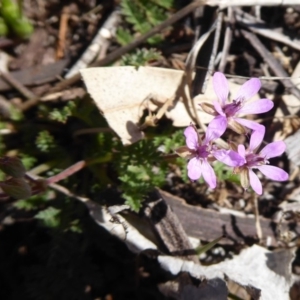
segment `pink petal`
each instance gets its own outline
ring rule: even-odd
[[[251,78],[251,79],[247,81],[242,85],[234,99],[244,101],[249,99],[256,95],[259,90],[261,86],[260,80],[256,78]]]
[[[225,116],[225,112],[224,114],[221,104],[216,100],[214,100],[213,103],[215,109],[218,114],[219,112],[219,115]]]
[[[238,112],[238,114],[257,114],[264,113],[269,111],[273,108],[274,104],[271,100],[267,99],[262,99],[248,103],[245,104]]]
[[[189,126],[185,129],[184,133],[186,140],[186,145],[187,145],[189,149],[196,150],[198,146],[198,134],[193,126]]]
[[[215,92],[217,96],[220,101],[221,105],[223,106],[228,98],[229,92],[229,88],[227,80],[223,73],[219,72],[215,72],[213,76],[213,87]]]
[[[245,127],[249,128],[255,131],[261,131],[265,132],[265,130],[264,126],[256,122],[241,118],[233,118],[234,120]]]
[[[256,174],[250,169],[249,170],[249,176],[250,184],[253,190],[259,195],[263,194],[262,193],[262,186],[260,181]]]
[[[210,122],[207,128],[206,134],[205,136],[205,140],[204,144],[207,144],[208,142],[218,138],[224,133],[227,127],[227,121],[226,117],[221,116],[217,116]]]
[[[197,180],[201,177],[202,169],[201,161],[195,157],[189,161],[187,166],[188,172],[188,177],[192,180]]]
[[[285,151],[286,147],[285,143],[282,141],[276,141],[278,142],[274,142],[267,145],[260,151],[260,155],[266,158],[267,159],[274,157],[280,156]]]
[[[236,152],[232,150],[219,149],[221,150],[217,150],[212,153],[215,158],[221,162],[231,167],[235,167],[240,166],[246,163],[246,162],[245,158],[240,155]]]
[[[281,169],[277,167],[268,165],[264,165],[257,167],[265,176],[273,180],[278,181],[284,181],[288,180],[289,176],[288,173]]]
[[[245,159],[246,152],[245,147],[245,146],[240,144],[239,146],[238,144],[238,151],[239,155]]]
[[[211,189],[214,189],[216,186],[216,177],[215,173],[213,169],[210,165],[205,159],[202,163],[202,174],[204,179]]]
[[[251,135],[249,145],[249,149],[251,152],[257,148],[261,143],[263,140],[265,132],[265,127],[263,127],[263,128],[260,132],[260,130],[253,131]]]

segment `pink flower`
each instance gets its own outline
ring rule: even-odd
[[[265,113],[273,108],[273,102],[268,99],[261,99],[251,102],[247,101],[254,96],[259,90],[261,86],[260,80],[256,78],[252,78],[243,84],[235,96],[232,102],[228,102],[229,88],[227,80],[223,73],[219,72],[216,72],[213,77],[213,87],[218,99],[213,102],[213,106],[209,104],[203,103],[201,106],[206,112],[216,116],[219,122],[219,129],[223,134],[228,126],[229,127],[238,133],[245,133],[245,127],[254,130],[263,130],[263,126],[255,122],[240,117],[241,115]]]
[[[253,169],[257,169],[267,177],[273,180],[278,181],[284,181],[288,180],[289,174],[283,170],[279,168],[274,166],[270,166],[268,159],[279,156],[284,152],[286,147],[284,142],[282,141],[273,142],[267,145],[256,155],[256,151],[263,139],[264,134],[261,134],[261,132],[255,131],[251,135],[249,147],[246,151],[244,145],[238,145],[238,152],[240,156],[244,158],[244,164],[236,168],[235,167],[235,172],[240,173],[241,179],[241,184],[246,190],[250,184],[252,188],[257,194],[262,195],[262,185],[258,177],[254,172]]]
[[[186,140],[186,146],[180,148],[176,151],[180,156],[185,157],[190,159],[187,166],[188,172],[188,177],[192,180],[198,180],[202,176],[211,189],[216,187],[216,176],[214,171],[209,162],[213,161],[217,159],[230,166],[235,167],[240,165],[244,163],[244,159],[237,153],[231,150],[219,149],[211,143],[213,140],[220,137],[221,133],[218,127],[220,121],[212,120],[209,125],[206,132],[204,139],[202,141],[196,129],[193,125],[190,126],[185,129],[184,133]]]

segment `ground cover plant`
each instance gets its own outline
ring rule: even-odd
[[[298,39],[300,14],[299,6],[294,0],[276,1],[245,2],[243,8],[235,1],[196,1],[189,3],[172,0],[71,1],[10,0],[0,2],[0,171],[0,261],[1,299],[196,299],[299,299],[299,142],[299,57],[300,43]]]

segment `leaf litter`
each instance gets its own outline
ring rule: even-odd
[[[210,78],[204,94],[200,94],[192,98],[191,86],[187,87],[188,78],[194,78],[194,66],[199,48],[193,54],[193,66],[189,68],[188,74],[182,71],[152,67],[112,67],[92,68],[81,70],[81,74],[84,80],[87,90],[110,126],[120,138],[124,145],[129,145],[137,142],[145,137],[144,131],[147,126],[160,125],[160,120],[164,115],[172,121],[173,126],[180,127],[185,127],[200,120],[199,125],[207,124],[211,121],[212,117],[201,110],[199,103],[206,102],[211,102],[216,99]],[[225,284],[230,280],[247,290],[253,299],[289,299],[289,292],[291,285],[298,279],[291,273],[291,266],[295,253],[295,248],[289,248],[271,251],[257,245],[252,245],[227,260],[212,266],[200,266],[172,257],[158,255],[157,259],[160,263],[162,268],[177,276],[183,276],[187,273],[194,279],[200,279],[202,285],[184,284],[184,279],[179,282],[180,287],[175,294],[178,299],[193,299],[201,295],[202,299],[226,299],[228,291]],[[276,108],[275,115],[268,115],[275,120],[270,125],[270,133],[267,139],[274,141],[285,139],[287,146],[288,162],[292,169],[299,164],[299,127],[297,90],[292,93],[286,92]],[[133,227],[135,232],[131,234],[130,226],[123,226],[122,215],[112,214],[120,221],[112,221],[111,215],[106,210],[102,212],[103,219],[100,223],[96,216],[96,205],[91,204],[87,206],[98,225],[103,226],[107,231],[125,241],[133,252],[141,253],[148,248],[157,248],[156,242],[149,242]],[[293,212],[296,216],[299,211],[299,189],[297,189],[297,181],[291,181],[285,186],[266,183],[266,192],[263,201],[272,194],[277,196],[270,199],[276,204],[283,203],[275,209],[282,209],[283,213],[280,218],[280,222],[289,218]],[[269,68],[279,77],[276,70],[271,61],[261,67],[264,71],[258,70],[256,63],[252,65],[251,75],[263,74],[270,78]],[[277,49],[269,55],[280,57],[283,66],[289,73],[292,69],[288,55]],[[228,190],[222,186],[227,191],[224,199],[214,205],[214,209],[220,209],[219,204],[235,205],[234,201],[227,201],[236,190]],[[233,60],[228,59],[229,72],[236,74],[234,65],[239,58],[237,55]],[[234,95],[241,85],[229,80],[230,90]],[[299,66],[292,75],[294,88],[299,82]],[[270,1],[247,1],[248,5],[260,4],[265,5],[275,5]],[[38,58],[41,62],[48,59],[53,60],[52,50],[42,59],[40,53]],[[241,205],[240,210],[249,212],[253,208],[248,200],[248,208]],[[32,80],[27,82],[22,75],[19,80],[25,85],[32,85]],[[288,45],[295,46],[298,41],[288,38]],[[236,5],[240,2],[222,1],[226,5]],[[207,41],[208,35],[199,40],[198,46]],[[219,5],[221,1],[208,1],[208,5]],[[293,1],[279,1],[275,4],[293,4]],[[295,239],[282,245],[295,246]],[[28,60],[20,59],[18,63],[22,68],[22,60],[25,65]],[[296,167],[293,177],[297,179],[299,172]],[[278,102],[277,98],[267,94],[268,98]],[[55,80],[58,74],[51,74],[51,81]],[[141,246],[138,236],[142,239],[146,246]],[[256,58],[251,52],[250,61]],[[12,88],[5,82],[5,89]],[[257,94],[252,100],[260,99]],[[256,9],[256,16],[259,21],[259,14]],[[31,60],[35,58],[30,50]],[[281,40],[285,34],[279,34]],[[217,195],[209,192],[213,198]],[[141,118],[146,114],[145,121]],[[43,40],[48,35],[43,34]],[[66,62],[60,61],[63,66]],[[238,198],[241,193],[238,189]],[[264,116],[261,121],[265,123]],[[208,193],[205,189],[202,193]],[[39,2],[39,6],[44,5]]]

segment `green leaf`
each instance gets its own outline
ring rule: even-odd
[[[116,38],[119,44],[121,44],[123,46],[127,45],[132,42],[134,38],[128,29],[120,28],[118,28],[116,34]]]
[[[19,200],[14,203],[14,207],[28,211],[35,210],[39,209],[42,205],[44,207],[48,200],[49,194],[52,192],[50,191],[40,195],[35,195],[30,197],[26,199]]]
[[[21,19],[15,20],[12,22],[10,22],[10,26],[11,26],[13,32],[18,36],[22,38],[27,38],[32,34],[34,29],[32,25],[28,20],[27,18],[23,17]]]
[[[67,105],[60,109],[55,108],[49,115],[51,120],[57,121],[65,124],[70,116],[72,116],[74,111],[76,110],[76,104],[73,102],[75,101],[69,101]]]
[[[0,13],[6,21],[7,20],[14,20],[12,21],[19,19],[21,16],[21,12],[18,6],[14,1],[10,0],[2,0],[1,3],[0,9]]]
[[[46,209],[42,211],[41,211],[34,216],[34,218],[41,220],[47,227],[55,228],[59,226],[60,224],[60,216],[61,210],[55,208],[50,206]]]
[[[131,195],[123,194],[123,198],[126,200],[125,203],[125,204],[129,205],[132,210],[136,212],[138,212],[139,211],[141,207],[142,199],[135,197]]]
[[[137,49],[135,52],[127,54],[122,57],[122,60],[121,65],[129,66],[127,65],[129,65],[138,67],[147,65],[149,62],[157,60],[162,58],[161,53],[154,49],[147,49],[143,48],[141,49]]]
[[[152,2],[159,6],[164,7],[162,8],[168,9],[172,8],[173,4],[174,4],[174,0],[153,0],[149,1]]]
[[[31,34],[33,31],[33,27],[32,25],[26,17],[22,15],[22,12],[20,8],[14,1],[8,0],[2,0],[0,8],[0,13],[8,26],[11,30],[13,32],[18,36],[22,38],[28,38]]]
[[[121,2],[122,14],[125,15],[126,20],[128,23],[133,25],[136,31],[138,31],[142,32],[142,27],[145,20],[143,12],[139,9],[139,7],[137,3],[139,1],[131,0],[124,0]]]
[[[206,245],[197,247],[195,250],[198,255],[199,255],[206,252],[215,246],[220,240],[224,238],[224,236],[221,236],[211,242],[207,243]]]
[[[7,25],[2,17],[0,17],[0,36],[6,36],[8,34],[9,30]]]
[[[121,3],[122,13],[125,17],[125,20],[132,26],[134,31],[138,34],[143,34],[151,30],[153,26],[155,26],[161,23],[168,18],[168,14],[165,8],[169,8],[169,0],[161,5],[159,2],[153,2],[146,0],[122,0]],[[153,45],[162,42],[163,38],[162,34],[158,34],[146,40],[148,43]],[[126,35],[129,36],[129,34]]]
[[[56,148],[56,143],[54,138],[49,131],[45,130],[40,132],[39,133],[36,139],[36,145],[38,149],[42,152],[48,153]]]

